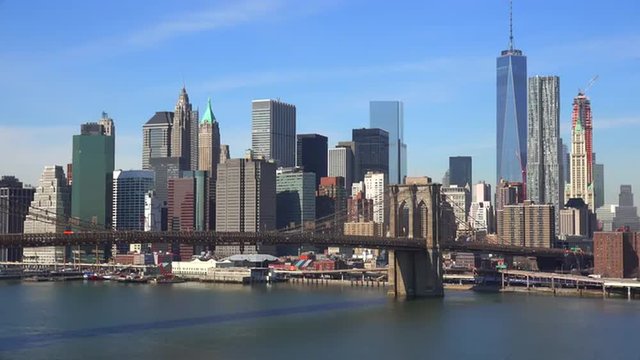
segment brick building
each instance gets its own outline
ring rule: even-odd
[[[640,233],[626,232],[596,232],[594,235],[594,273],[604,277],[617,278],[631,278],[639,276],[640,238]]]

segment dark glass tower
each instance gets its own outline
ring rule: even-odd
[[[328,138],[322,135],[316,134],[298,134],[297,139],[296,166],[303,167],[305,172],[311,172],[315,173],[315,188],[317,189],[320,183],[320,179],[327,176],[328,162]]]
[[[383,129],[389,133],[389,184],[402,184],[407,174],[407,146],[404,142],[404,134],[403,103],[400,101],[370,101],[370,127]]]
[[[449,181],[450,185],[456,185],[459,187],[464,187],[468,185],[470,188],[473,184],[472,179],[472,158],[469,156],[456,156],[454,157],[449,157]]]
[[[509,49],[502,51],[497,60],[497,129],[496,140],[497,156],[496,160],[497,182],[503,179],[510,182],[526,182],[527,148],[527,61],[521,50],[514,49],[511,21],[510,15],[510,36]]]
[[[364,176],[368,171],[381,172],[385,174],[388,180],[389,174],[389,134],[387,131],[377,128],[368,129],[365,128],[361,129],[352,129],[352,140],[355,144],[356,153],[355,156],[356,163],[355,170],[354,182],[356,182],[364,180]]]

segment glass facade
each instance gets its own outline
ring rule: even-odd
[[[559,77],[555,76],[537,76],[529,78],[528,89],[528,139],[527,184],[527,198],[538,204],[553,204],[555,209],[554,215],[558,215],[561,208],[564,204],[564,192],[561,172],[562,168],[562,157],[560,133],[560,100]],[[559,224],[557,217],[555,224]]]
[[[112,174],[114,167],[115,133],[110,136],[102,134],[73,135],[73,152],[72,156],[73,170],[72,203],[71,209],[73,218],[77,219],[85,227],[89,224],[97,229],[106,229],[111,228],[112,192]]]
[[[527,157],[527,63],[526,58],[521,51],[512,49],[503,51],[501,56],[497,58],[497,125],[496,129],[497,149],[497,184],[502,179],[512,182],[525,182]]]
[[[449,185],[455,185],[459,187],[463,187],[467,186],[471,187],[473,185],[472,178],[472,158],[469,156],[457,156],[453,157],[449,157]]]
[[[352,129],[352,140],[355,144],[355,169],[355,173],[353,181],[356,182],[364,180],[365,174],[370,171],[384,173],[388,180],[389,176],[389,133],[383,129],[374,128],[370,129]]]
[[[399,101],[370,101],[370,128],[378,128],[387,131],[389,136],[389,149],[388,172],[390,184],[398,184],[402,183],[407,173],[407,147],[404,141],[404,132],[403,103]]]
[[[118,170],[113,173],[113,221],[112,225],[114,230],[144,230],[145,195],[150,190],[154,188],[155,182],[153,171],[138,170],[126,171]]]
[[[296,143],[296,106],[275,100],[254,100],[252,103],[252,149],[256,155],[261,156],[268,160],[274,160],[281,167],[291,167],[295,166]]]

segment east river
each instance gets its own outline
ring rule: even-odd
[[[390,301],[382,288],[361,288],[291,284],[250,286],[188,283],[168,285],[123,284],[104,282],[59,282],[25,283],[0,281],[0,359],[332,359],[640,359],[640,342],[637,336],[640,325],[640,300],[560,297],[519,294],[481,294],[470,292],[447,291],[445,298],[403,302]]]

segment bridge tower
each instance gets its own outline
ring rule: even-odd
[[[443,296],[442,277],[443,273],[440,249],[442,215],[441,210],[441,203],[440,184],[432,183],[430,179],[426,177],[420,178],[407,178],[407,185],[390,185],[387,192],[389,199],[389,227],[388,236],[395,238],[415,238],[424,239],[425,249],[417,251],[399,250],[389,250],[389,258],[388,276],[391,286],[388,294],[396,298],[437,297]]]

